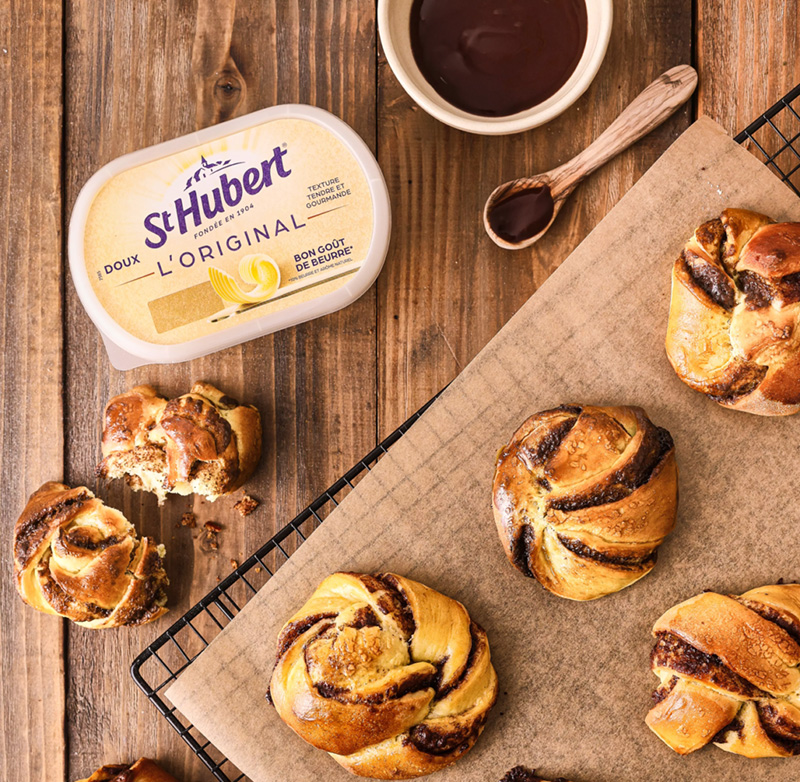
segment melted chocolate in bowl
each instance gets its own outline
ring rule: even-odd
[[[415,0],[411,12],[411,43],[416,62],[425,78],[443,98],[458,108],[475,115],[500,117],[511,115],[538,105],[556,93],[570,78],[582,56],[587,41],[587,19],[586,0]]]
[[[547,185],[541,184],[516,193],[494,205],[488,215],[489,225],[499,237],[510,243],[518,243],[534,236],[546,228],[553,216],[554,204],[550,189]]]

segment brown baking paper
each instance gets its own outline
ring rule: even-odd
[[[797,540],[800,522],[797,493],[800,417],[771,419],[723,409],[682,384],[669,366],[664,349],[672,264],[695,227],[730,205],[762,211],[778,219],[800,219],[800,201],[761,164],[706,118],[689,128],[463,372],[436,403],[269,582],[167,693],[170,700],[231,760],[257,782],[297,782],[353,779],[323,752],[310,747],[285,726],[264,699],[279,630],[325,576],[336,570],[397,572],[423,582],[461,601],[487,631],[500,683],[500,698],[474,750],[435,777],[438,782],[495,782],[511,767],[522,762],[550,778],[560,775],[583,782],[642,782],[650,780],[781,782],[800,779],[800,759],[749,760],[709,747],[683,759],[664,746],[643,722],[657,678],[649,671],[650,626],[667,608],[706,589],[736,593],[781,579],[800,580]],[[572,402],[640,405],[674,436],[680,473],[680,507],[677,528],[662,547],[655,571],[628,589],[595,602],[575,603],[551,595],[508,565],[489,508],[495,452],[530,413]]]

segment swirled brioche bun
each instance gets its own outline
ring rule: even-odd
[[[392,574],[335,573],[324,580],[304,606],[286,624],[279,635],[276,665],[271,677],[269,696],[282,720],[307,742],[331,754],[336,761],[356,775],[380,779],[403,779],[426,775],[453,763],[474,745],[496,700],[498,685],[485,632],[472,620],[462,604],[414,581]]]
[[[241,404],[208,383],[195,383],[189,393],[171,400],[164,399],[150,386],[139,386],[110,400],[105,409],[102,442],[103,459],[98,468],[98,474],[107,479],[124,478],[133,489],[154,492],[162,503],[169,492],[184,495],[196,493],[214,500],[241,487],[254,471],[261,456],[261,432],[260,415],[254,407]]]
[[[40,611],[64,617],[78,624],[94,629],[138,625],[153,621],[165,613],[167,577],[163,567],[164,548],[146,537],[138,538],[134,528],[121,513],[107,506],[85,487],[70,488],[63,484],[51,482],[45,484],[31,496],[16,524],[14,538],[14,570],[17,589],[25,602]]]
[[[646,719],[648,726],[669,746],[680,754],[688,754],[712,742],[721,749],[751,758],[784,757],[800,754],[800,584],[781,584],[757,588],[736,597],[705,592],[670,609],[654,624],[653,633],[657,640],[651,656],[651,668],[662,682],[653,695],[653,705]]]
[[[510,562],[525,575],[535,578],[552,593],[574,600],[592,600],[627,587],[649,573],[656,563],[657,549],[675,525],[678,494],[674,446],[668,430],[655,426],[640,407],[600,407],[572,404],[535,414],[523,423],[497,457],[493,488],[493,511],[499,535]]]
[[[800,411],[800,223],[776,223],[764,215],[740,209],[725,209],[720,216],[700,225],[673,266],[671,301],[666,346],[667,355],[680,380],[724,407],[762,415],[788,415]]]

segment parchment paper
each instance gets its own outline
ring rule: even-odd
[[[709,747],[683,759],[664,746],[643,722],[657,678],[649,670],[652,624],[667,608],[705,589],[734,593],[782,579],[800,580],[797,540],[800,522],[797,487],[800,417],[769,419],[723,409],[679,382],[664,352],[672,264],[695,227],[730,205],[754,209],[780,219],[800,220],[800,201],[763,166],[708,119],[699,120],[673,145],[453,383],[450,388],[169,690],[168,697],[215,745],[256,782],[353,779],[331,759],[293,735],[264,699],[280,627],[327,574],[337,570],[392,571],[410,576],[462,601],[488,634],[502,693],[483,735],[469,754],[435,777],[437,781],[496,782],[513,764],[524,763],[550,778],[561,775],[584,782],[643,782],[647,780],[786,782],[800,778],[800,759],[749,760]],[[495,452],[529,413],[572,401],[596,404],[637,404],[674,435],[680,472],[680,509],[676,529],[661,549],[656,570],[629,589],[594,602],[576,603],[554,597],[509,566],[497,537],[489,504]]]

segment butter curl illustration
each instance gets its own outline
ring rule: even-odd
[[[243,257],[239,263],[238,272],[239,276],[244,283],[256,286],[248,291],[244,291],[237,280],[231,275],[224,271],[213,266],[209,268],[209,275],[211,283],[215,291],[223,300],[237,304],[251,304],[265,301],[275,294],[280,285],[280,271],[275,261],[265,254],[254,254]]]

